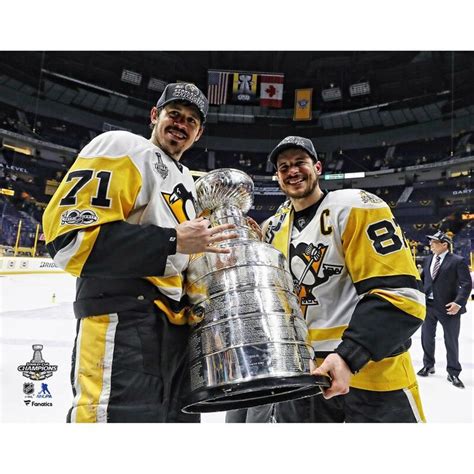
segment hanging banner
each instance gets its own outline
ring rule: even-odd
[[[214,71],[208,70],[208,93],[207,97],[210,105],[221,105],[226,104],[227,100],[228,80],[231,73],[227,72],[218,71]]]
[[[295,121],[306,121],[312,119],[312,88],[308,88],[306,89],[295,89],[295,95],[294,112],[293,119]]]
[[[260,107],[271,107],[280,108],[282,107],[284,75],[279,74],[265,75],[262,74],[260,77]]]
[[[255,102],[257,99],[257,84],[258,74],[247,73],[243,72],[237,72],[233,74],[233,100],[240,103],[246,103]]]

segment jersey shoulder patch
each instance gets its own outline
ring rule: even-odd
[[[377,208],[388,207],[385,201],[374,194],[361,189],[344,189],[342,190],[336,190],[329,193],[330,200],[335,205],[339,204],[342,207],[349,206],[347,207],[370,208]]]

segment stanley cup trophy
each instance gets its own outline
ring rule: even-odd
[[[196,182],[198,208],[210,221],[212,226],[228,223],[235,223],[238,237],[218,244],[232,250],[229,254],[206,253],[194,255],[188,267],[186,289],[192,306],[190,311],[191,321],[195,322],[189,344],[191,379],[191,391],[186,401],[184,411],[190,413],[206,413],[253,406],[305,397],[320,393],[320,387],[330,386],[330,377],[310,375],[310,360],[313,354],[312,348],[307,342],[308,331],[293,289],[293,281],[284,255],[269,244],[260,241],[258,235],[249,227],[245,215],[253,203],[253,181],[246,173],[233,169],[219,169],[208,173]]]
[[[42,356],[42,353],[43,345],[39,344],[33,344],[32,347],[34,352],[33,353],[33,357],[31,361],[29,362],[34,363],[43,363],[45,362]]]

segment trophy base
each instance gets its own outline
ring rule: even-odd
[[[329,376],[316,376],[308,374],[299,376],[287,377],[272,377],[263,379],[223,385],[218,387],[208,388],[197,390],[190,394],[186,400],[182,411],[186,413],[207,413],[232,410],[303,398],[320,394],[322,387],[329,387],[331,382]]]

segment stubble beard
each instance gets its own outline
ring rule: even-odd
[[[313,193],[316,188],[318,183],[317,179],[314,179],[310,186],[305,189],[301,191],[297,191],[293,192],[289,190],[286,190],[285,194],[287,194],[289,198],[296,199],[304,199],[308,197]]]
[[[179,160],[184,150],[181,148],[177,147],[178,143],[172,140],[171,139],[170,144],[171,146],[166,145],[166,144],[162,146],[163,150],[171,157],[177,160]]]
[[[179,161],[179,160],[186,149],[185,145],[181,144],[174,140],[170,139],[165,140],[165,139],[161,140],[158,133],[155,134],[155,140],[158,145],[167,155],[176,160]]]

